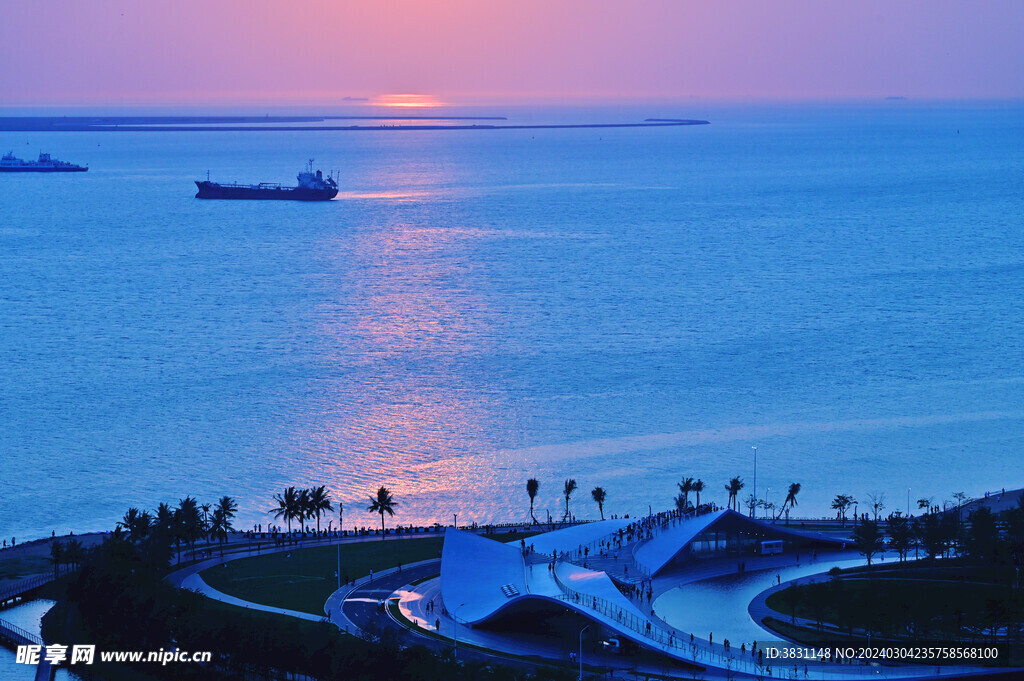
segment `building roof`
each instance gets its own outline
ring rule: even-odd
[[[534,536],[525,540],[527,545],[532,547],[535,552],[552,555],[556,550],[560,553],[576,551],[580,546],[586,546],[594,544],[614,534],[637,520],[625,519],[609,519],[601,521],[580,524]],[[514,541],[518,544],[519,540]]]
[[[678,555],[687,549],[694,540],[705,532],[715,529],[731,529],[750,534],[762,536],[767,539],[795,539],[839,546],[846,540],[837,539],[818,533],[801,532],[778,525],[750,518],[732,510],[724,509],[679,521],[674,521],[666,528],[661,530],[651,539],[638,546],[634,552],[634,560],[649,574],[654,575],[661,571]]]
[[[530,592],[526,583],[524,558],[519,548],[470,533],[449,528],[445,533],[441,562],[441,585],[442,597],[448,611],[461,621],[474,623],[488,618],[516,597]]]

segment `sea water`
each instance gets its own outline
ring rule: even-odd
[[[0,133],[0,146],[30,158],[41,150],[91,167],[85,174],[0,176],[0,536],[24,538],[111,528],[130,505],[147,509],[194,494],[204,504],[230,494],[241,505],[236,528],[269,523],[273,495],[288,486],[325,486],[344,506],[344,527],[380,524],[365,508],[379,486],[388,486],[398,503],[392,525],[528,519],[527,478],[539,479],[538,517],[564,515],[563,480],[579,482],[569,510],[579,518],[599,517],[590,489],[606,488],[605,514],[642,514],[670,507],[683,475],[704,480],[702,500],[726,503],[725,482],[741,475],[756,495],[780,506],[790,482],[802,483],[794,515],[827,516],[834,495],[884,493],[887,512],[932,499],[1024,486],[1019,464],[1024,438],[1024,229],[1024,104],[915,102],[734,104],[695,101],[630,109],[504,110],[511,123],[707,118],[712,124],[694,127],[352,132],[134,132]],[[342,192],[330,203],[195,200],[193,180],[288,182],[311,156],[323,170],[339,169]]]

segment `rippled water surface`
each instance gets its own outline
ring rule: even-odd
[[[32,157],[39,149],[92,166],[86,174],[0,176],[0,475],[0,535],[24,537],[108,527],[131,505],[148,508],[192,494],[207,502],[224,493],[240,499],[239,526],[268,521],[272,494],[289,485],[324,485],[345,502],[345,525],[375,523],[364,507],[379,484],[391,487],[399,504],[395,523],[525,518],[527,477],[542,481],[536,508],[559,516],[562,481],[572,475],[581,485],[571,509],[582,518],[598,516],[589,489],[607,488],[606,513],[637,513],[670,505],[682,474],[703,478],[706,498],[725,504],[724,483],[736,474],[752,484],[752,445],[759,446],[758,491],[778,503],[790,481],[803,483],[797,513],[824,514],[833,495],[885,491],[889,509],[913,499],[1022,486],[1018,457],[1024,443],[1024,229],[1024,110],[1018,105],[929,105],[908,103],[737,107],[697,103],[642,111],[505,112],[514,120],[669,117],[708,118],[708,126],[646,129],[330,132],[2,133],[0,146]],[[195,201],[193,179],[287,181],[311,155],[323,169],[341,168],[339,200],[323,203]]]

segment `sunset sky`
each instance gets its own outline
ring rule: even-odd
[[[314,0],[298,2],[255,0],[44,0],[0,2],[0,105],[131,103],[333,103],[346,96],[374,98],[390,94],[420,94],[456,104],[487,100],[726,97],[755,98],[807,98],[905,96],[919,98],[1020,98],[1024,93],[1024,2],[1017,0],[948,1],[944,0],[862,0],[854,3],[813,0],[653,0],[632,2],[607,0],[426,1],[422,0]]]

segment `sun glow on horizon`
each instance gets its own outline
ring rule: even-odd
[[[410,108],[430,108],[442,106],[445,104],[432,95],[404,93],[405,94],[386,94],[377,96],[372,100],[372,104],[380,106]]]

